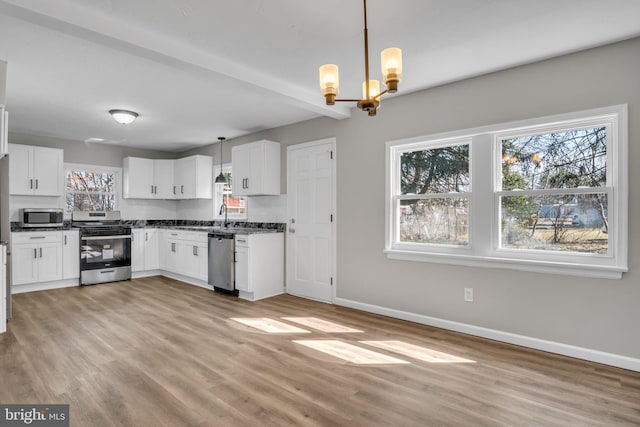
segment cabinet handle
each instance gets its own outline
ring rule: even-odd
[[[47,237],[45,236],[31,236],[28,238],[33,239],[44,239]]]
[[[181,185],[181,194],[184,194],[184,185]]]
[[[153,194],[153,190],[154,186],[152,184],[151,186],[151,194]]]
[[[67,235],[64,235],[64,244],[66,247],[67,243]]]
[[[233,257],[233,262],[236,263],[237,263],[237,259],[236,256],[237,252],[235,251],[234,250]]]
[[[30,179],[30,189],[33,189],[33,179]]]
[[[145,241],[148,241],[148,232],[145,232]]]
[[[35,179],[35,189],[38,189],[38,179]]]
[[[34,258],[37,258],[37,248],[34,248]]]
[[[176,187],[174,184],[173,189],[173,193],[175,196],[176,192]]]
[[[198,256],[197,247],[198,246],[193,246],[193,254],[194,256]]]
[[[237,242],[246,243],[246,239],[237,239]]]
[[[175,243],[171,243],[171,251],[174,252],[175,252]]]
[[[42,248],[39,248],[39,257],[42,258],[43,254]]]

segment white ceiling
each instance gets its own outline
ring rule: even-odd
[[[362,0],[303,1],[299,0],[0,0],[0,60],[8,61],[7,98],[11,131],[83,141],[92,138],[105,138],[105,143],[170,151],[180,151],[214,142],[218,136],[234,137],[324,115],[338,119],[349,117],[351,110],[345,103],[328,108],[319,93],[316,68],[326,62],[340,65],[341,97],[358,98],[363,77]],[[397,95],[640,35],[640,0],[368,0],[368,19],[372,78],[379,78],[379,51],[392,46],[403,48],[404,78]],[[140,118],[129,126],[118,125],[106,112],[114,108],[138,111]]]

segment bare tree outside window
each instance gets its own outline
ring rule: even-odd
[[[111,172],[97,172],[78,170],[69,170],[66,174],[66,209],[69,214],[74,210],[85,211],[110,211],[115,209],[115,173]]]
[[[509,248],[582,252],[603,254],[608,252],[608,206],[606,157],[607,138],[606,127],[594,127],[523,136],[501,140],[502,152],[502,188],[501,207],[502,247]]]

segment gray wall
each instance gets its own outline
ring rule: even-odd
[[[537,63],[523,66],[391,99],[385,99],[377,117],[371,118],[356,110],[348,120],[317,119],[267,131],[232,141],[228,145],[269,138],[286,145],[335,136],[337,140],[337,236],[337,297],[351,300],[635,358],[640,358],[640,341],[637,330],[640,320],[640,222],[633,219],[640,217],[640,104],[640,38]],[[629,103],[630,185],[629,272],[620,280],[593,279],[485,268],[476,268],[390,260],[384,254],[385,141],[618,104]],[[463,303],[463,287],[474,287],[475,299],[473,303]],[[192,152],[216,153],[215,146]],[[286,188],[284,178],[286,150],[283,149],[283,192]],[[407,68],[407,73],[420,71]]]
[[[6,87],[7,67],[7,62],[2,60],[0,60],[0,104],[4,105],[6,102]]]

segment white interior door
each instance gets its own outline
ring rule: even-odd
[[[334,204],[335,182],[335,139],[331,138],[287,147],[287,184],[288,216],[287,243],[287,293],[326,302],[332,302],[334,297],[333,282],[335,239],[334,227],[335,223]]]

